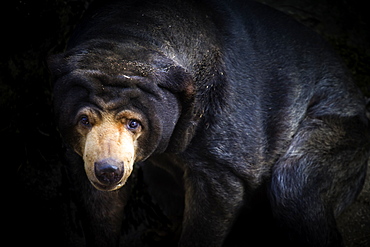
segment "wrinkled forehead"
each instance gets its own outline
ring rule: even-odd
[[[120,111],[124,109],[144,109],[148,108],[149,103],[152,98],[158,98],[160,93],[157,86],[153,82],[150,77],[144,77],[128,75],[118,75],[111,76],[96,70],[84,70],[80,69],[72,72],[57,82],[54,89],[55,101],[57,108],[67,108],[77,110],[86,105],[91,105],[105,111]]]
[[[59,63],[64,65],[68,68],[95,71],[99,71],[108,75],[115,76],[133,76],[146,77],[153,73],[156,70],[162,70],[172,65],[173,62],[159,52],[149,48],[141,46],[132,42],[122,43],[118,43],[113,41],[93,39],[82,44],[53,59],[52,60],[52,64]]]
[[[128,60],[121,57],[114,53],[103,56],[95,53],[90,53],[80,57],[75,55],[74,57],[78,57],[78,61],[76,61],[79,69],[87,71],[104,73],[108,75],[120,77],[128,77],[126,78],[135,77],[146,77],[153,73],[154,70],[152,66],[149,65],[147,61]]]

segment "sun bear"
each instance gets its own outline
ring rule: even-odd
[[[183,190],[181,233],[177,241],[179,246],[223,246],[242,212],[250,209],[256,194],[264,195],[271,209],[273,218],[285,239],[294,246],[339,246],[343,244],[335,219],[358,195],[364,181],[369,151],[369,125],[366,117],[364,99],[340,60],[320,37],[288,17],[266,6],[249,1],[195,0],[129,0],[115,2],[101,7],[88,16],[76,30],[65,52],[49,58],[49,65],[55,79],[54,94],[55,112],[60,132],[66,145],[71,177],[79,197],[86,240],[92,246],[118,246],[124,208],[130,193],[128,184],[135,164],[139,163],[147,173],[149,184],[156,179],[150,172],[158,168],[167,173],[167,184],[178,183]],[[153,186],[153,195],[165,209],[171,202],[171,193],[158,190]]]

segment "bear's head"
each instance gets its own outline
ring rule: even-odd
[[[66,144],[82,157],[87,176],[91,183],[99,190],[114,190],[123,186],[133,170],[134,163],[146,159],[153,154],[164,152],[170,143],[177,125],[184,112],[185,104],[192,96],[192,85],[191,78],[185,70],[161,54],[143,47],[93,40],[70,50],[65,53],[54,56],[49,60],[49,64],[55,78],[54,95],[55,110],[60,132]]]

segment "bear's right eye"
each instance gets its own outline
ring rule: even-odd
[[[88,117],[84,115],[85,116],[81,116],[80,119],[80,121],[79,121],[81,125],[82,125],[86,127],[90,127],[89,117],[88,119]]]

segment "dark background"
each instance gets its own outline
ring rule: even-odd
[[[81,246],[82,232],[79,217],[72,200],[69,186],[61,160],[62,146],[53,118],[51,78],[46,65],[46,58],[51,54],[62,52],[73,29],[80,19],[92,0],[85,1],[73,0],[33,0],[15,1],[5,1],[1,9],[0,30],[1,36],[0,71],[0,131],[2,167],[4,196],[2,201],[6,208],[3,212],[3,219],[11,218],[11,222],[5,222],[11,232],[5,232],[5,237],[9,236],[15,246],[26,243],[41,246]],[[362,0],[283,0],[277,1],[267,0],[262,1],[288,14],[316,31],[329,41],[342,57],[352,73],[357,83],[366,96],[370,98],[370,28],[368,18],[368,3]],[[339,225],[348,246],[370,246],[370,177],[362,193],[354,204],[340,218]],[[138,203],[156,216],[153,224],[161,224],[161,215],[147,197],[140,194],[143,188],[138,185],[136,189],[136,197],[144,198]],[[132,202],[128,210],[136,207],[138,202]],[[131,219],[132,224],[140,224],[137,219]],[[144,220],[150,221],[152,216],[144,216]]]

